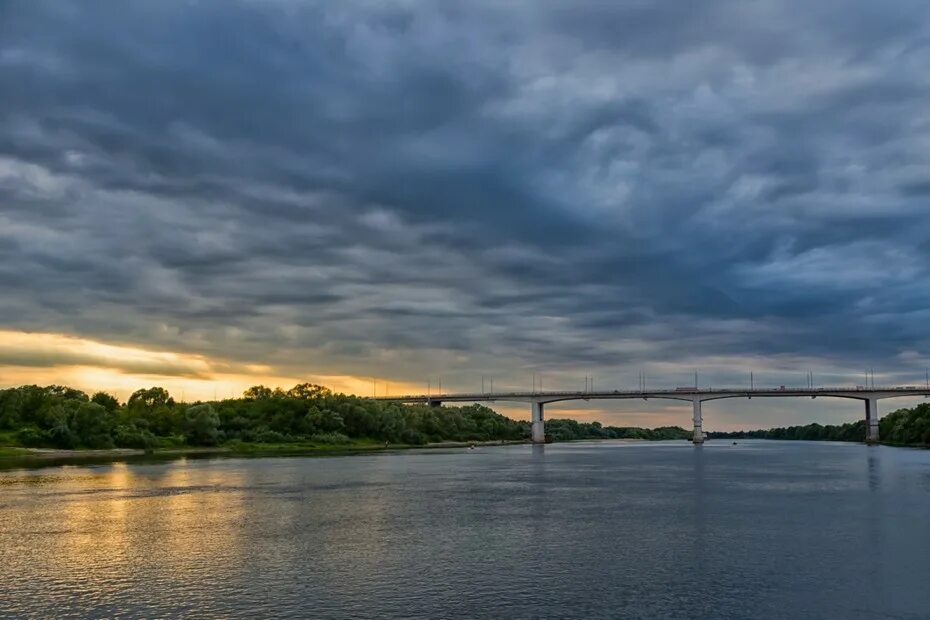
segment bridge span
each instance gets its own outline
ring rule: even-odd
[[[799,388],[781,387],[773,389],[709,389],[685,388],[650,390],[575,391],[539,391],[519,392],[418,394],[378,397],[374,400],[439,406],[444,402],[519,402],[531,404],[532,442],[545,443],[545,429],[544,410],[547,403],[574,400],[594,400],[667,399],[692,402],[693,442],[698,445],[704,442],[704,434],[702,426],[702,403],[706,401],[735,398],[808,397],[812,398],[825,397],[853,399],[863,401],[867,428],[866,443],[873,444],[879,442],[879,421],[878,400],[909,396],[930,397],[930,385],[924,386],[870,387],[835,387]]]

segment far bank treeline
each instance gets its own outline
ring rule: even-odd
[[[375,401],[350,395],[335,394],[323,386],[303,383],[285,391],[257,385],[245,391],[241,398],[210,402],[183,403],[175,401],[165,389],[157,387],[135,391],[125,403],[102,391],[92,395],[64,386],[29,386],[0,390],[0,444],[68,449],[85,448],[166,448],[186,446],[216,446],[234,443],[335,445],[368,442],[416,445],[446,441],[528,440],[530,423],[507,418],[482,405],[432,407]],[[603,438],[690,439],[690,432],[678,427],[651,429],[611,427],[571,420],[547,420],[547,432],[555,441]]]
[[[747,431],[725,432],[713,432],[708,434],[710,438],[755,438],[764,439],[862,442],[866,435],[866,424],[864,419],[859,421],[840,425],[823,425],[816,423],[806,425]],[[903,408],[883,416],[879,421],[879,436],[882,442],[895,445],[930,446],[930,403],[922,403],[913,408]]]

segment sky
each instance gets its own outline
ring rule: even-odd
[[[737,0],[600,2],[349,0],[120,1],[0,0],[0,385],[62,383],[126,396],[137,388],[160,384],[186,400],[230,396],[255,383],[286,386],[307,380],[363,395],[413,392],[478,390],[485,375],[498,390],[531,388],[536,374],[546,389],[582,389],[588,375],[603,389],[635,388],[642,371],[651,387],[709,386],[771,385],[806,385],[809,369],[817,385],[857,385],[874,368],[876,384],[921,384],[930,360],[930,5],[923,0]],[[860,402],[756,400],[709,403],[703,414],[710,430],[859,419]],[[688,404],[648,402],[553,405],[550,414],[646,426],[689,423]],[[526,418],[524,408],[500,407],[507,414]]]

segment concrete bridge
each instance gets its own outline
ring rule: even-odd
[[[753,389],[711,389],[683,388],[652,390],[572,391],[545,391],[486,393],[428,394],[379,397],[375,400],[439,406],[444,402],[522,402],[531,404],[532,438],[533,443],[545,443],[544,406],[549,403],[573,400],[592,400],[667,399],[691,402],[693,409],[693,443],[698,444],[704,443],[704,434],[702,426],[702,403],[706,401],[735,398],[807,397],[811,398],[826,397],[851,399],[863,401],[867,426],[866,442],[872,444],[879,442],[879,423],[878,400],[909,396],[919,396],[930,397],[930,385],[923,386],[873,387],[840,387]]]

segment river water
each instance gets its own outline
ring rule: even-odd
[[[327,458],[217,459],[0,471],[0,617],[404,618],[930,618],[930,451],[808,442],[718,441],[697,449],[686,443],[593,443],[406,452]]]

